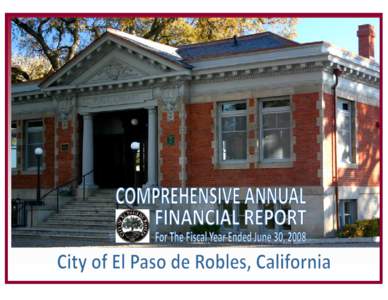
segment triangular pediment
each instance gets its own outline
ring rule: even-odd
[[[144,77],[162,75],[164,71],[141,60],[129,54],[119,50],[116,50],[106,53],[97,61],[93,61],[78,70],[78,72],[73,74],[71,82],[67,82],[67,84],[78,85],[85,85],[102,84],[111,82],[131,80],[139,79]]]
[[[89,83],[91,84],[105,82],[121,80],[129,80],[139,78],[146,76],[145,72],[141,72],[134,67],[130,65],[116,59],[113,59],[105,65],[101,67],[83,83]]]
[[[108,32],[102,37],[94,42],[85,49],[55,73],[42,82],[41,87],[44,88],[66,86],[95,84],[138,79],[149,76],[161,76],[166,73],[185,70],[185,68],[179,62],[158,53],[131,41],[124,39],[120,36]]]

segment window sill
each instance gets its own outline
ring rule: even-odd
[[[256,168],[292,168],[293,166],[293,162],[291,161],[286,161],[282,162],[262,162],[256,163]]]
[[[259,168],[257,169],[264,168],[269,168],[267,169],[276,168],[291,168],[294,166],[293,161],[286,161],[282,162],[255,162],[255,168]],[[251,162],[221,162],[223,163],[219,163],[214,167],[217,169],[250,169],[250,166]]]
[[[219,163],[216,165],[216,169],[249,169],[249,162],[221,162],[223,163]]]

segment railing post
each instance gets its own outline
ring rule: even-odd
[[[83,175],[82,179],[83,185],[83,201],[85,201],[85,185],[86,175]]]
[[[57,192],[56,195],[56,210],[58,214],[59,212],[59,189],[57,189],[56,192]]]
[[[31,218],[30,223],[31,228],[33,225],[33,205],[30,204],[30,211],[31,209],[30,218]]]
[[[23,225],[22,225],[23,227],[27,226],[27,219],[26,208],[26,204],[23,200],[22,204],[23,212]]]

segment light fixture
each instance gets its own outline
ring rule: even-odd
[[[40,166],[41,162],[40,160],[43,153],[43,149],[40,147],[38,147],[34,149],[34,153],[36,157],[37,165],[37,183],[36,200],[39,204],[41,200],[41,191],[40,174]]]
[[[131,145],[131,149],[134,150],[139,150],[140,146],[140,143],[138,142],[132,142]]]
[[[43,149],[41,147],[37,147],[36,149],[35,147],[34,154],[37,156],[41,156],[43,153]]]
[[[134,118],[132,120],[131,118],[131,123],[133,126],[137,126],[138,124],[138,119]]]

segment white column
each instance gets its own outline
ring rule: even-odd
[[[147,186],[157,186],[157,111],[156,107],[148,108],[148,169],[147,171],[148,175]]]
[[[93,131],[93,116],[90,114],[84,114],[83,117],[83,141],[82,164],[82,175],[86,174],[94,169],[94,154]],[[86,187],[95,187],[94,180],[94,172],[84,178]]]

